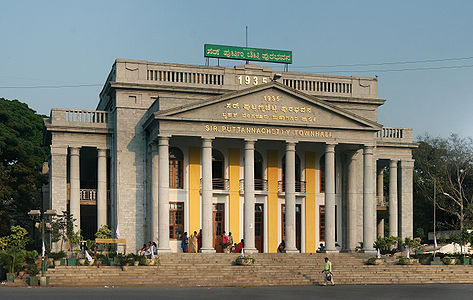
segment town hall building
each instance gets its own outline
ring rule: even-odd
[[[387,234],[404,238],[413,236],[413,164],[412,151],[417,145],[413,140],[412,129],[383,127],[378,121],[378,108],[387,101],[377,97],[377,78],[349,76],[335,76],[290,72],[277,72],[268,67],[252,64],[229,67],[158,63],[139,60],[116,59],[100,94],[97,110],[53,109],[45,122],[51,153],[49,161],[49,194],[45,202],[45,209],[54,209],[59,212],[68,210],[76,220],[75,229],[80,229],[85,238],[93,239],[98,228],[106,224],[126,240],[128,250],[135,251],[150,241],[157,241],[159,253],[182,251],[179,244],[183,233],[202,232],[202,252],[222,252],[219,235],[231,232],[235,243],[243,239],[245,252],[276,252],[280,242],[284,240],[287,253],[315,252],[320,243],[326,245],[327,252],[355,251],[362,241],[364,251],[374,251],[373,244],[377,236]]]

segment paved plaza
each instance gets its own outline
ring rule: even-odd
[[[294,299],[348,299],[352,300],[361,299],[427,299],[431,300],[438,299],[471,299],[473,292],[473,285],[448,285],[393,285],[343,286],[325,287],[321,286],[305,287],[279,287],[257,288],[116,288],[112,287],[90,288],[14,288],[4,287],[0,288],[0,299],[5,300],[13,299],[17,300],[26,299],[86,299],[90,300],[97,299],[111,299],[115,300],[124,299],[204,299]]]

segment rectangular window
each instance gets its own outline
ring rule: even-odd
[[[319,207],[319,239],[321,242],[325,241],[325,207],[326,206],[322,205],[320,206]]]
[[[182,202],[173,202],[169,203],[170,207],[169,212],[169,229],[170,239],[176,239],[178,240],[182,238],[184,226],[184,203]]]

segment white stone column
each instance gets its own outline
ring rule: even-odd
[[[202,141],[202,246],[201,253],[214,253],[216,252],[213,246],[213,205],[212,198],[213,194],[212,179],[212,139],[208,138],[204,138]]]
[[[327,252],[332,252],[337,250],[335,246],[335,228],[336,224],[335,217],[335,144],[327,144],[325,148],[325,244]]]
[[[390,160],[389,187],[389,235],[398,237],[398,187],[397,182],[398,178],[397,169],[397,160]]]
[[[49,199],[47,208],[55,210],[58,214],[62,214],[62,212],[67,210],[67,147],[56,147],[52,145],[50,149],[51,153],[49,165]],[[61,242],[52,244],[52,249],[56,252],[60,250],[60,246]]]
[[[401,176],[400,189],[401,193],[400,196],[400,236],[403,240],[407,237],[413,237],[413,174],[414,160],[401,160],[400,167]]]
[[[151,181],[152,179],[151,186],[151,194],[150,217],[151,221],[150,228],[150,237],[153,242],[158,241],[158,227],[159,229],[158,220],[158,198],[159,200],[158,194],[159,186],[158,182],[159,174],[159,164],[158,145],[154,142],[151,147]]]
[[[97,223],[97,227],[99,228],[104,225],[107,225],[107,159],[106,155],[107,151],[106,149],[97,149],[98,154],[97,163]]]
[[[71,147],[70,150],[70,213],[72,214],[72,218],[77,220],[74,221],[74,231],[78,231],[80,228],[80,147]]]
[[[376,184],[377,184],[376,188],[377,202],[379,203],[383,203],[384,199],[384,169],[382,169],[377,172],[377,179]]]
[[[286,253],[298,253],[299,251],[296,247],[296,241],[295,212],[296,214],[295,207],[296,206],[295,199],[295,143],[293,142],[286,142],[285,163],[285,235]]]
[[[159,217],[158,222],[159,222],[158,231],[158,253],[166,253],[171,252],[169,244],[169,137],[160,136],[158,142],[158,159],[159,163],[158,188],[158,213]]]
[[[385,222],[384,218],[380,218],[380,219],[377,224],[377,236],[383,238],[384,238],[384,222]]]
[[[375,223],[376,211],[373,211],[374,205],[374,187],[374,169],[373,146],[365,146],[363,154],[364,158],[364,165],[363,188],[363,250],[366,252],[374,252],[373,244],[375,239],[375,229],[374,225]]]
[[[255,209],[254,176],[254,148],[255,140],[245,140],[245,147],[244,158],[245,162],[244,169],[244,243],[245,247],[244,248],[245,253],[251,254],[252,253],[258,252],[255,246],[255,234],[254,223]]]
[[[351,252],[354,252],[358,243],[357,236],[357,196],[358,194],[356,190],[357,188],[357,173],[356,175],[357,162],[359,159],[357,152],[353,152],[346,155],[348,156],[347,185],[347,221],[348,225],[347,232],[347,245],[346,249]]]

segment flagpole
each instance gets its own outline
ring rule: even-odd
[[[435,259],[437,245],[436,240],[436,182],[434,177],[433,182],[434,186],[433,201],[434,205],[433,206],[433,223],[434,241],[434,257]]]

